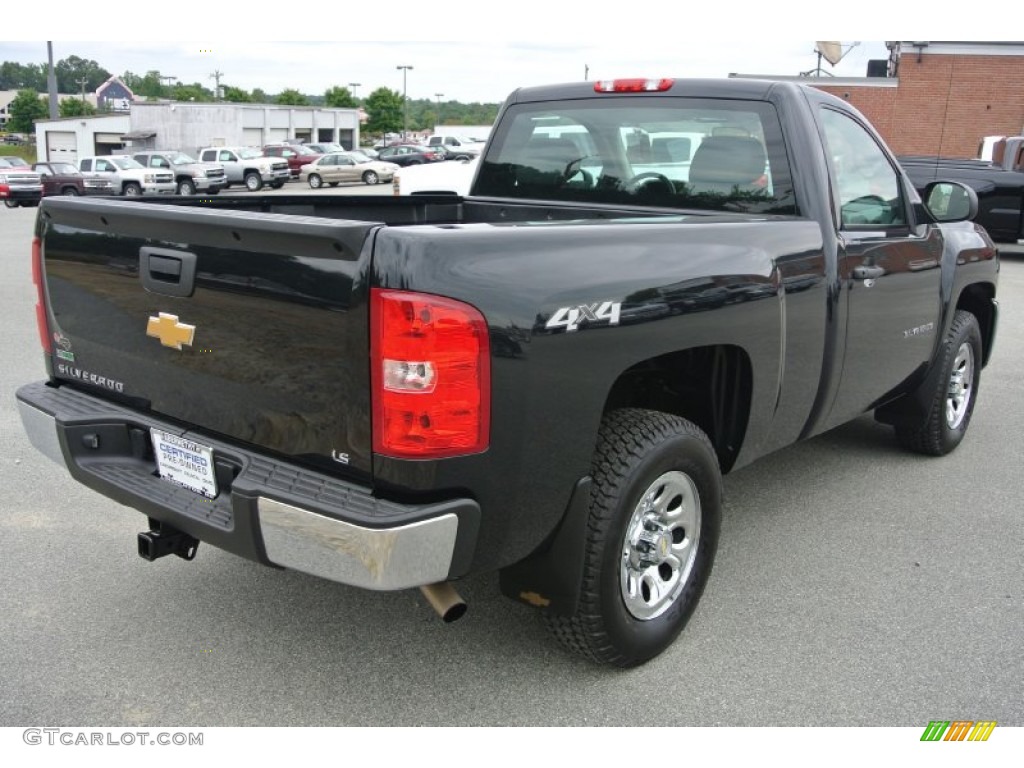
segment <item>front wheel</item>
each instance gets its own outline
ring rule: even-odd
[[[903,446],[918,453],[938,456],[947,454],[956,448],[962,440],[968,428],[976,401],[979,383],[982,357],[982,344],[980,330],[975,316],[963,310],[957,310],[949,331],[939,353],[939,370],[929,393],[930,407],[924,420],[910,424],[897,422],[897,436]]]
[[[257,192],[261,190],[263,185],[262,179],[258,173],[249,172],[244,176],[244,183],[248,191],[253,192]]]
[[[184,179],[178,183],[177,192],[178,195],[187,196],[195,195],[196,189],[194,183],[190,180]]]
[[[70,197],[78,196],[80,193],[76,187],[65,187],[62,191],[62,195]]]
[[[143,192],[141,186],[137,183],[132,182],[130,183],[126,183],[123,188],[123,194],[130,197],[137,196],[141,196]]]
[[[363,182],[368,185],[375,185],[379,182],[379,178],[376,172],[368,170],[363,173],[362,178]]]
[[[697,604],[711,571],[719,534],[721,515],[721,475],[715,451],[704,433],[689,421],[665,413],[625,408],[608,414],[602,422],[592,469],[593,478],[581,596],[575,615],[545,614],[549,628],[564,646],[596,662],[631,667],[644,663],[665,650],[684,627]]]

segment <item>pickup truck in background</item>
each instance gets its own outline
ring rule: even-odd
[[[6,208],[29,207],[37,207],[43,195],[43,186],[40,174],[33,170],[26,164],[22,164],[4,157],[0,157],[0,196]]]
[[[281,158],[273,158],[265,156],[258,150],[247,147],[214,147],[201,149],[199,153],[199,161],[206,163],[217,163],[224,168],[227,179],[227,188],[234,184],[243,184],[250,192],[257,192],[266,184],[275,189],[281,188],[291,177],[288,162]]]
[[[794,82],[664,79],[591,82],[519,89],[503,105],[468,194],[394,197],[303,195],[137,201],[48,198],[41,203],[32,250],[39,335],[49,378],[18,389],[18,409],[31,442],[87,486],[149,518],[136,544],[147,561],[173,554],[192,560],[201,541],[253,560],[372,590],[419,588],[446,621],[466,610],[452,583],[471,574],[498,570],[503,593],[538,609],[564,647],[595,661],[629,668],[667,649],[694,611],[711,572],[721,527],[723,475],[781,448],[872,412],[908,450],[939,457],[955,449],[967,432],[996,335],[998,254],[988,234],[971,222],[978,200],[969,186],[951,180],[928,183],[922,197],[864,117],[842,99]],[[688,138],[686,158],[626,151],[665,136]]]
[[[447,149],[450,159],[459,160],[468,160],[479,156],[485,147],[485,142],[479,142],[450,135],[433,135],[427,140],[426,145],[433,148],[442,147]]]
[[[972,188],[979,199],[979,210],[975,221],[985,228],[995,242],[1015,243],[1024,238],[1024,137],[1002,137],[995,145],[992,161],[945,158],[930,156],[901,156],[897,158],[919,192],[937,179],[956,180]]]
[[[78,165],[79,171],[86,175],[108,179],[114,194],[129,197],[174,195],[176,191],[173,173],[168,170],[149,170],[128,156],[97,156],[79,158]]]
[[[218,163],[201,163],[186,154],[176,151],[143,150],[134,153],[132,158],[145,167],[170,170],[174,175],[177,194],[181,195],[208,194],[217,194],[228,185],[224,167]]]

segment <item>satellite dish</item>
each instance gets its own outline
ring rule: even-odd
[[[843,57],[842,45],[840,41],[816,41],[816,50],[830,65],[835,66]]]
[[[822,69],[821,64],[823,59],[833,66],[840,62],[851,50],[859,45],[859,41],[854,42],[844,50],[841,41],[816,41],[815,50],[818,59],[816,68],[808,71],[799,73],[801,76],[818,77],[825,75],[831,76],[831,73]]]

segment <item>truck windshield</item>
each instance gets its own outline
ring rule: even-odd
[[[516,198],[782,214],[797,213],[792,178],[775,107],[767,102],[669,97],[637,99],[605,98],[513,105],[504,116],[481,168],[473,194]]]

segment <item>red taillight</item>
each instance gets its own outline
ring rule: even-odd
[[[675,79],[665,78],[658,79],[630,78],[628,79],[602,80],[595,82],[594,90],[599,93],[661,92],[670,89]]]
[[[35,307],[38,331],[42,347],[47,354],[52,354],[52,345],[49,332],[46,311],[43,274],[42,269],[42,258],[41,239],[37,237],[32,240],[32,278],[37,290],[37,303]]]
[[[9,186],[6,184],[0,184],[0,198],[8,198],[10,193],[9,190]]]
[[[490,366],[488,329],[482,314],[474,307],[451,299],[412,292],[371,289],[371,365],[373,408],[373,449],[376,453],[397,458],[431,459],[478,453],[489,448]]]

